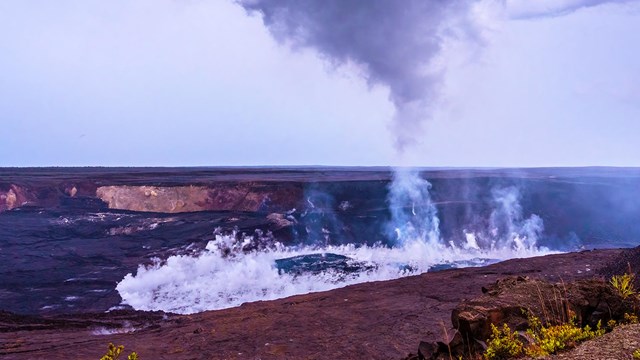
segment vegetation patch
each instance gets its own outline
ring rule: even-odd
[[[634,284],[635,279],[635,275],[629,272],[623,275],[614,275],[611,279],[611,284],[618,292],[623,299],[627,299],[631,296],[636,296],[637,293]]]
[[[498,360],[518,357],[524,354],[524,346],[522,342],[519,338],[519,335],[517,331],[512,331],[507,324],[503,324],[502,328],[498,328],[493,324],[491,324],[492,334],[487,344],[488,346],[484,356],[487,360]]]
[[[116,347],[113,343],[109,343],[108,350],[108,352],[99,359],[102,360],[118,360],[120,356],[124,350],[124,346],[120,345]],[[127,356],[127,360],[138,360],[137,352],[133,352]]]
[[[575,346],[579,343],[604,334],[606,330],[599,325],[595,330],[591,329],[588,325],[583,328],[576,325],[574,320],[563,324],[544,326],[538,318],[533,316],[529,316],[529,324],[530,328],[526,331],[526,336],[522,336],[516,331],[512,331],[507,324],[503,324],[501,329],[492,324],[492,334],[487,344],[487,349],[484,354],[484,358],[488,360],[498,360],[516,358],[525,355],[535,358],[543,357]],[[527,339],[528,344],[522,341],[521,338]]]
[[[516,358],[524,356],[535,358],[541,358],[574,347],[581,342],[603,335],[606,331],[614,328],[618,323],[613,319],[608,321],[606,330],[599,321],[594,330],[589,326],[581,327],[576,324],[576,320],[574,316],[568,321],[556,321],[552,324],[543,324],[540,319],[529,313],[527,317],[528,321],[528,329],[524,332],[512,331],[507,324],[503,324],[501,328],[491,324],[492,333],[487,343],[487,348],[483,355],[485,360],[500,360]],[[640,297],[634,285],[635,275],[630,271],[623,275],[616,275],[611,278],[610,283],[622,299],[633,303],[634,312],[624,314],[624,318],[620,319],[619,324],[637,324]],[[632,353],[633,359],[640,360],[640,348]]]

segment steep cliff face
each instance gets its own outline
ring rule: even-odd
[[[168,213],[174,213],[204,211],[245,211],[249,212],[286,210],[296,206],[300,201],[302,192],[299,186],[287,185],[271,186],[263,184],[249,183],[231,183],[206,186],[173,186],[169,187],[155,186],[102,186],[97,188],[96,196],[107,204],[109,208],[123,210]]]
[[[0,212],[26,207],[57,208],[71,208],[95,211],[102,209],[106,209],[166,213],[178,213],[206,211],[280,212],[289,210],[303,203],[305,191],[305,181],[257,181],[247,180],[245,174],[234,175],[227,179],[205,179],[191,174],[181,175],[159,173],[153,175],[122,172],[111,173],[88,170],[76,173],[72,170],[62,170],[58,172],[49,169],[16,171],[0,168]],[[214,177],[215,171],[209,177]]]
[[[277,212],[291,209],[300,205],[304,196],[304,186],[298,183],[238,182],[215,182],[204,185],[177,185],[166,186],[144,185],[102,185],[86,181],[81,183],[18,184],[12,183],[0,183],[0,212],[27,206],[32,206],[49,208],[91,202],[102,204],[110,209],[162,213],[177,213],[207,211]]]
[[[100,200],[96,198],[96,185],[90,182],[80,183],[76,184],[64,182],[60,183],[56,181],[44,184],[33,183],[26,181],[15,182],[0,182],[0,213],[6,211],[26,207],[56,208],[62,206],[67,206],[75,202],[92,201],[96,203],[98,207],[107,207],[102,205]]]
[[[132,186],[104,186],[98,188],[96,192],[96,196],[108,204],[109,208],[114,209],[138,211],[159,212],[166,212],[171,213],[199,211],[205,210],[203,205],[208,197],[208,192],[206,188],[193,186],[181,187]]]

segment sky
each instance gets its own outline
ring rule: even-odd
[[[0,0],[0,166],[224,166],[325,165],[352,166],[401,165],[449,167],[640,166],[640,20],[640,1],[558,0],[554,1],[496,0],[461,1],[458,7],[425,6],[413,11],[326,6],[356,2],[265,0],[135,0],[93,1]],[[422,1],[362,1],[389,7]],[[322,4],[323,17],[316,18],[318,4]]]

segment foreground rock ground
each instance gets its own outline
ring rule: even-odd
[[[47,319],[16,316],[0,312],[0,356],[4,359],[99,359],[110,342],[124,345],[127,351],[137,351],[141,360],[152,359],[399,359],[416,352],[420,341],[438,341],[444,339],[444,330],[451,328],[451,312],[462,301],[482,296],[482,287],[489,287],[499,279],[514,275],[557,282],[599,277],[600,272],[630,256],[622,250],[596,250],[524,259],[515,259],[481,268],[456,269],[424,274],[391,281],[360,284],[330,291],[291,297],[274,301],[250,303],[236,308],[182,316],[169,314],[136,312],[107,314],[85,314]],[[628,357],[592,357],[599,359],[623,359]],[[638,327],[631,328],[637,335]],[[111,333],[134,330],[127,333]]]
[[[483,295],[470,300],[463,300],[452,312],[451,320],[454,328],[447,331],[448,341],[429,343],[424,341],[420,343],[417,356],[409,356],[406,360],[432,360],[457,358],[476,359],[485,351],[493,332],[492,326],[500,327],[504,325],[519,333],[519,339],[525,347],[535,340],[526,332],[533,328],[532,320],[548,326],[572,323],[580,328],[606,329],[611,320],[618,324],[629,322],[624,316],[637,313],[638,301],[633,297],[625,298],[605,279],[595,277],[567,282],[553,282],[522,276],[511,276],[500,279],[490,286],[482,289]]]

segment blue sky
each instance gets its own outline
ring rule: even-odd
[[[337,64],[312,47],[293,47],[275,40],[257,13],[249,14],[233,1],[219,0],[62,1],[0,0],[0,166],[87,166],[350,165],[493,166],[580,166],[589,165],[640,166],[640,40],[640,4],[632,0],[574,9],[580,1],[539,2],[537,7],[523,1],[479,1],[471,13],[480,39],[450,38],[430,64],[441,74],[438,101],[433,102],[421,125],[409,130],[415,142],[400,154],[394,146],[398,130],[393,122],[396,112],[385,83],[367,83],[363,68],[358,63]]]

